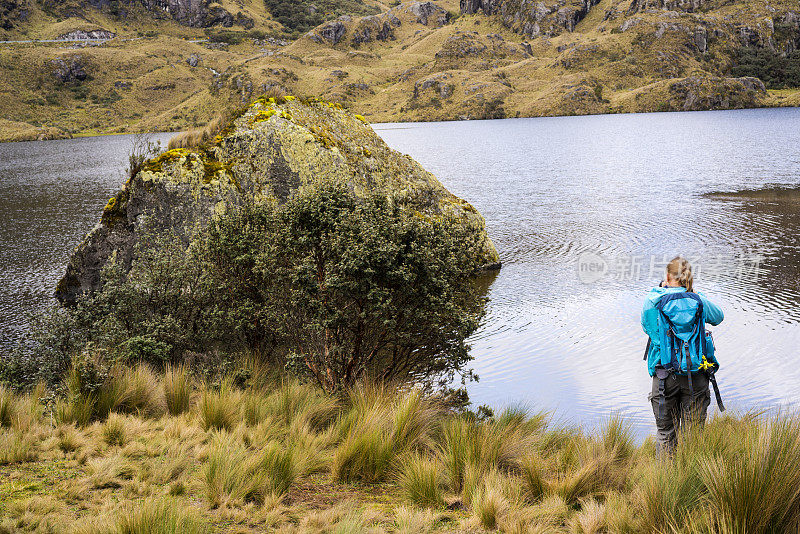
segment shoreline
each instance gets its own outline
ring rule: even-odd
[[[584,113],[541,115],[519,116],[489,119],[465,119],[455,118],[447,120],[427,121],[405,120],[383,121],[369,121],[369,125],[408,124],[422,124],[433,123],[495,121],[499,120],[547,118],[619,115],[641,115],[687,113],[721,112],[726,111],[738,111],[764,109],[785,109],[800,108],[796,105],[783,105],[777,104],[753,107],[731,108],[720,108],[701,110],[676,110],[654,111],[622,111],[598,113]],[[0,143],[29,142],[60,140],[121,135],[133,135],[142,133],[177,134],[185,130],[148,132],[124,130],[109,132],[99,132],[85,131],[65,134],[67,135],[44,138],[30,139],[30,132],[21,132],[17,139],[4,136],[0,127]],[[47,128],[59,128],[50,126],[42,128],[29,125],[38,131],[45,132]]]

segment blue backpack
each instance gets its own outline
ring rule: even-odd
[[[721,412],[725,410],[714,373],[719,369],[719,363],[715,356],[715,348],[711,332],[705,331],[705,319],[702,299],[694,292],[685,291],[664,294],[654,306],[658,311],[658,320],[660,336],[659,358],[660,364],[656,374],[660,381],[659,388],[663,398],[664,380],[672,373],[687,375],[690,392],[693,396],[692,373],[704,372],[713,386],[718,406]],[[645,354],[645,359],[650,347],[649,339]]]

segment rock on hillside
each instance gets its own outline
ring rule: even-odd
[[[116,0],[73,0],[69,1],[57,0],[40,0],[41,5],[48,12],[58,13],[61,17],[72,17],[85,18],[91,10],[112,11],[120,18],[125,19],[137,8],[144,8],[153,18],[162,19],[171,19],[185,26],[198,27],[208,27],[218,25],[229,27],[235,23],[247,26],[246,21],[237,20],[235,16],[213,0],[133,0],[126,2],[120,2]]]
[[[378,15],[355,18],[347,15],[340,17],[336,20],[330,21],[305,34],[313,42],[335,46],[349,37],[349,44],[356,46],[375,41],[387,41],[395,39],[394,29],[404,24],[416,24],[438,28],[448,23],[450,15],[446,10],[430,1],[426,2],[415,1],[402,4]]]
[[[360,116],[347,113],[339,105],[320,101],[300,101],[289,97],[282,103],[261,97],[209,146],[192,149],[172,149],[147,162],[105,207],[100,221],[73,254],[55,295],[67,304],[84,292],[98,288],[102,269],[112,257],[129,269],[137,240],[143,229],[174,229],[188,238],[192,232],[233,207],[252,202],[284,201],[296,191],[326,182],[346,183],[355,196],[380,190],[401,206],[428,216],[448,216],[480,235],[481,246],[474,259],[476,268],[496,268],[499,264],[498,254],[486,233],[484,219],[469,203],[451,194],[437,179],[414,160],[391,149]]]

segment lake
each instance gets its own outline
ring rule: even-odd
[[[481,381],[468,385],[474,403],[495,406],[523,403],[535,409],[552,410],[560,421],[596,425],[614,411],[628,416],[640,438],[654,429],[647,394],[651,385],[642,356],[646,339],[638,323],[644,294],[661,279],[664,263],[680,252],[696,264],[696,288],[724,309],[726,320],[713,331],[722,368],[717,376],[727,405],[736,410],[793,405],[800,400],[800,201],[790,187],[800,187],[800,109],[762,109],[735,111],[519,119],[442,123],[380,124],[373,126],[390,146],[417,159],[457,195],[470,201],[483,215],[504,265],[488,288],[489,301],[485,323],[472,339],[473,366]],[[131,136],[106,137],[0,145],[0,329],[0,348],[7,349],[26,327],[25,311],[46,306],[72,250],[99,219],[101,209],[122,183]],[[743,190],[767,190],[754,195],[725,194]]]

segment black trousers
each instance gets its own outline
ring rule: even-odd
[[[662,395],[659,390],[660,379],[653,377],[652,391],[648,396],[651,402],[655,417],[657,430],[656,439],[658,453],[673,453],[677,440],[678,433],[682,426],[704,425],[710,401],[709,379],[704,373],[692,373],[693,395],[689,392],[688,376],[671,373],[665,380],[663,397],[664,407],[661,415],[659,407],[662,401]]]

